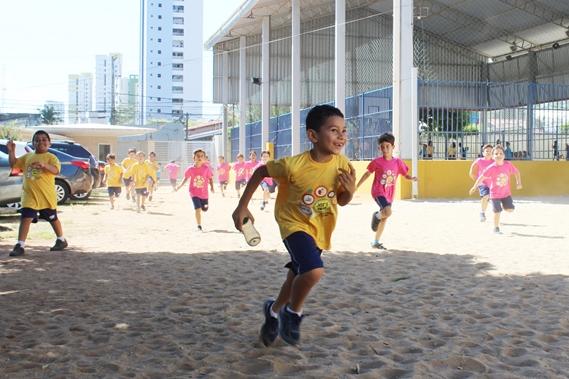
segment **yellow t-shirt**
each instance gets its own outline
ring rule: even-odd
[[[121,165],[126,173],[128,171],[134,164],[138,162],[137,159],[128,157],[127,157],[122,160]],[[130,176],[127,176],[125,173],[125,177],[128,178],[130,178]]]
[[[124,176],[133,178],[135,185],[135,189],[147,188],[147,180],[149,176],[156,182],[157,178],[156,173],[152,168],[152,167],[145,162],[141,163],[138,162],[131,166],[131,167]]]
[[[107,183],[107,187],[121,187],[122,185],[121,180],[123,172],[123,168],[114,162],[113,164],[106,164],[104,170],[105,174]]]
[[[156,172],[158,172],[159,168],[158,161],[154,161],[146,160],[145,162]]]
[[[317,246],[324,250],[330,249],[330,243],[331,235],[335,227],[337,215],[337,193],[340,186],[338,177],[340,168],[349,171],[349,161],[345,156],[334,155],[330,161],[322,163],[313,160],[308,151],[295,156],[267,162],[266,166],[270,176],[278,180],[279,188],[275,208],[275,218],[279,226],[281,235],[283,239],[295,232],[302,231],[313,237]]]
[[[48,152],[39,154],[32,152],[19,157],[16,161],[14,168],[20,168],[23,172],[23,182],[22,207],[36,210],[49,209],[57,209],[57,198],[55,188],[55,175],[46,170],[32,168],[31,165],[36,162],[40,162],[55,166],[60,171],[61,165],[57,157],[53,154]]]

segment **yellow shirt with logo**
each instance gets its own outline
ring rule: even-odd
[[[131,177],[134,181],[136,190],[137,189],[147,188],[147,180],[149,176],[156,182],[157,179],[155,170],[151,166],[145,162],[137,162],[129,169],[125,175],[127,177]]]
[[[157,172],[159,169],[158,161],[155,160],[155,161],[146,160],[145,162],[153,169]]]
[[[106,177],[107,187],[121,187],[122,185],[121,180],[123,172],[123,168],[114,162],[113,164],[109,164],[105,165],[104,171]]]
[[[44,153],[38,153],[32,152],[19,157],[16,161],[14,167],[23,170],[23,182],[22,207],[36,210],[49,209],[57,209],[57,197],[55,189],[55,175],[44,169],[36,169],[31,167],[33,163],[39,162],[57,167],[58,171],[61,169],[61,165],[57,157],[53,154],[48,152]]]
[[[337,193],[340,186],[338,177],[340,168],[349,171],[349,161],[345,156],[334,155],[330,161],[322,163],[313,160],[308,151],[295,156],[267,162],[266,166],[270,176],[278,181],[279,188],[275,208],[275,218],[279,226],[281,235],[283,239],[295,232],[302,231],[313,237],[317,246],[324,250],[330,249],[330,243],[331,235],[335,227],[337,216]]]

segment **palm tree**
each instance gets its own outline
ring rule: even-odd
[[[51,106],[45,105],[43,109],[40,110],[40,117],[42,124],[53,125],[53,124],[57,124],[60,120],[60,119],[56,113],[53,106]]]

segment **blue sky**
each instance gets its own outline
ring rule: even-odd
[[[123,75],[138,73],[139,0],[29,0],[23,1],[5,0],[0,2],[0,112],[13,111],[33,112],[40,108],[46,100],[57,100],[67,102],[67,74],[95,71],[95,55],[119,52],[123,54]],[[204,0],[204,38],[208,39],[244,0]]]

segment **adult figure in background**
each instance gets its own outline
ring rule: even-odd
[[[514,156],[513,157],[513,153],[510,147],[510,142],[506,141],[506,147],[504,151],[505,156],[505,160],[512,160]]]
[[[566,152],[565,157],[568,162],[569,160],[569,143],[566,143]]]
[[[427,154],[427,159],[433,159],[434,149],[432,140],[428,140],[427,147],[426,146]]]
[[[559,160],[559,149],[558,142],[556,139],[553,143],[552,147],[553,151],[553,160]]]

